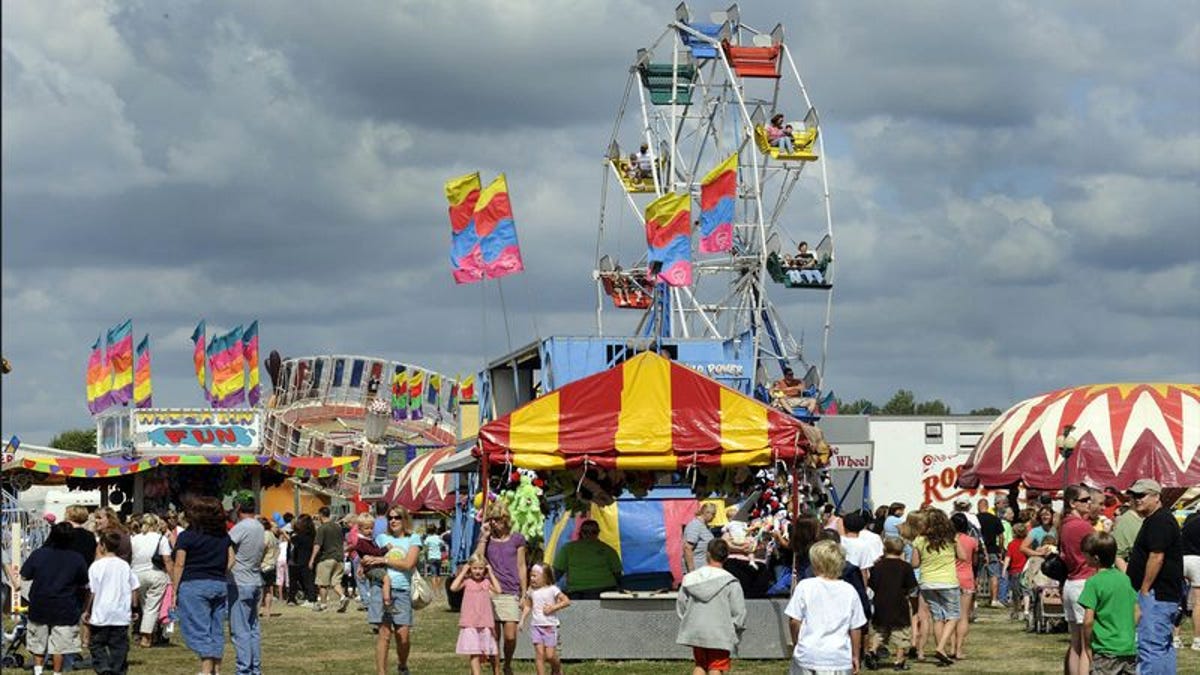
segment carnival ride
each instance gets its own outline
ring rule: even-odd
[[[737,5],[713,14],[710,22],[699,21],[682,2],[667,29],[634,57],[605,158],[594,276],[597,283],[596,323],[599,334],[610,333],[618,319],[605,321],[606,304],[642,312],[633,332],[643,336],[752,340],[757,366],[752,391],[768,385],[767,363],[793,367],[809,383],[823,389],[830,331],[835,264],[829,184],[819,117],[779,25],[767,33],[744,23]],[[647,202],[670,193],[699,196],[706,173],[736,153],[736,196],[732,204],[733,242],[729,250],[693,259],[693,283],[672,287],[649,280],[655,272],[642,237]],[[800,318],[820,332],[819,350],[805,350],[804,333],[796,340],[770,297],[775,291],[806,289],[824,294],[824,312],[807,312]],[[803,118],[789,123],[793,148],[789,152],[768,141],[767,119],[784,112],[800,111]],[[804,238],[817,241],[815,262],[800,276],[787,269],[797,242]],[[638,170],[638,157],[623,154],[621,141],[647,147],[650,157]]]

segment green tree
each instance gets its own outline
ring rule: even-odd
[[[894,416],[913,415],[916,411],[916,402],[914,393],[910,390],[900,389],[896,393],[879,411],[879,415],[890,415]]]
[[[838,405],[839,414],[846,415],[854,415],[869,414],[875,411],[876,407],[872,402],[866,399],[860,399],[844,404],[839,400]]]
[[[50,446],[57,449],[88,453],[96,453],[97,442],[95,429],[74,429],[61,432],[51,440]]]
[[[986,416],[999,416],[1002,412],[999,408],[991,407],[985,407],[971,410],[969,414],[971,415]]]
[[[934,399],[936,400],[917,403],[915,410],[915,415],[926,416],[947,416],[951,414],[951,408],[939,399]]]

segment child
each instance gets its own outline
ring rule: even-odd
[[[536,672],[540,675],[545,675],[545,663],[550,662],[552,675],[561,675],[562,671],[561,663],[557,653],[558,631],[559,622],[556,613],[570,605],[570,601],[554,583],[553,572],[547,567],[540,564],[533,564],[529,577],[529,587],[522,601],[522,611],[519,624],[524,624],[527,617],[532,616],[530,634],[536,657]]]
[[[815,671],[832,671],[857,672],[859,668],[859,654],[861,647],[861,631],[867,622],[858,593],[850,584],[841,580],[845,557],[840,544],[829,540],[816,542],[809,550],[810,565],[815,576],[799,581],[785,610],[790,619],[790,626],[794,649],[791,668],[793,674]]]
[[[739,548],[744,547],[746,544],[748,529],[748,523],[734,519],[739,509],[737,506],[729,506],[726,509],[727,524],[723,527],[723,533],[728,535],[730,543]]]
[[[122,675],[127,672],[127,659],[132,611],[137,601],[138,579],[127,562],[117,556],[117,550],[121,543],[121,533],[110,528],[99,535],[98,557],[89,568],[88,574],[90,594],[83,615],[83,621],[90,626],[89,646],[93,667],[99,675]]]
[[[742,587],[736,578],[722,567],[729,554],[729,544],[723,539],[714,539],[708,543],[706,551],[706,565],[684,575],[677,598],[677,613],[681,620],[675,643],[692,647],[694,660],[693,675],[700,675],[729,672],[731,666],[731,653],[738,642],[746,620],[746,611]]]
[[[392,550],[392,546],[380,547],[374,543],[372,534],[375,520],[368,514],[360,514],[354,521],[359,534],[352,551],[359,553],[360,561],[363,556],[389,556]],[[370,581],[383,583],[383,593],[382,597],[390,599],[391,591],[390,577],[387,566],[380,565],[366,568],[365,575]]]
[[[1022,573],[1028,558],[1021,551],[1021,546],[1027,534],[1028,528],[1025,523],[1018,523],[1013,526],[1013,539],[1008,543],[1004,563],[1005,568],[1008,578],[1008,585],[1010,608],[1010,620],[1015,620],[1026,612],[1023,604],[1025,597],[1024,589],[1021,583]]]
[[[912,566],[903,559],[905,542],[897,537],[887,537],[884,541],[884,557],[876,562],[870,574],[868,585],[874,592],[874,614],[872,622],[876,629],[878,637],[878,647],[887,646],[894,657],[894,669],[899,671],[911,669],[906,662],[906,654],[910,644],[912,618],[909,596],[918,587]]]
[[[460,568],[450,587],[451,592],[463,591],[459,622],[460,630],[455,653],[468,656],[472,675],[481,675],[482,661],[486,656],[490,662],[494,674],[499,672],[498,653],[491,597],[500,593],[502,589],[482,553],[475,553],[468,561],[467,565]]]
[[[1137,669],[1137,652],[1135,640],[1135,628],[1139,618],[1138,598],[1126,575],[1113,568],[1116,557],[1116,540],[1107,532],[1095,532],[1087,536],[1081,545],[1089,565],[1099,570],[1086,581],[1078,602],[1085,609],[1082,630],[1084,648],[1092,664],[1093,672],[1097,672],[1133,675]]]

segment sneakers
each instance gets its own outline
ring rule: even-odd
[[[902,662],[893,664],[892,669],[896,671],[907,671],[911,670],[911,668],[906,661]]]
[[[1182,649],[1182,639],[1176,635],[1173,640],[1173,647],[1177,650]]]
[[[322,603],[318,604],[313,604],[312,609],[315,612],[322,612],[327,609],[327,605]]]
[[[337,613],[345,613],[349,604],[350,600],[349,596],[344,596],[340,601],[337,609]]]
[[[1191,644],[1190,649],[1194,651],[1200,651],[1200,638],[1194,638]]]

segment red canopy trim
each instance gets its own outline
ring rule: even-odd
[[[388,503],[401,505],[410,511],[448,511],[454,508],[455,496],[451,487],[451,474],[433,472],[437,463],[451,456],[456,450],[452,447],[432,450],[419,455],[400,470],[384,495],[383,500]]]

